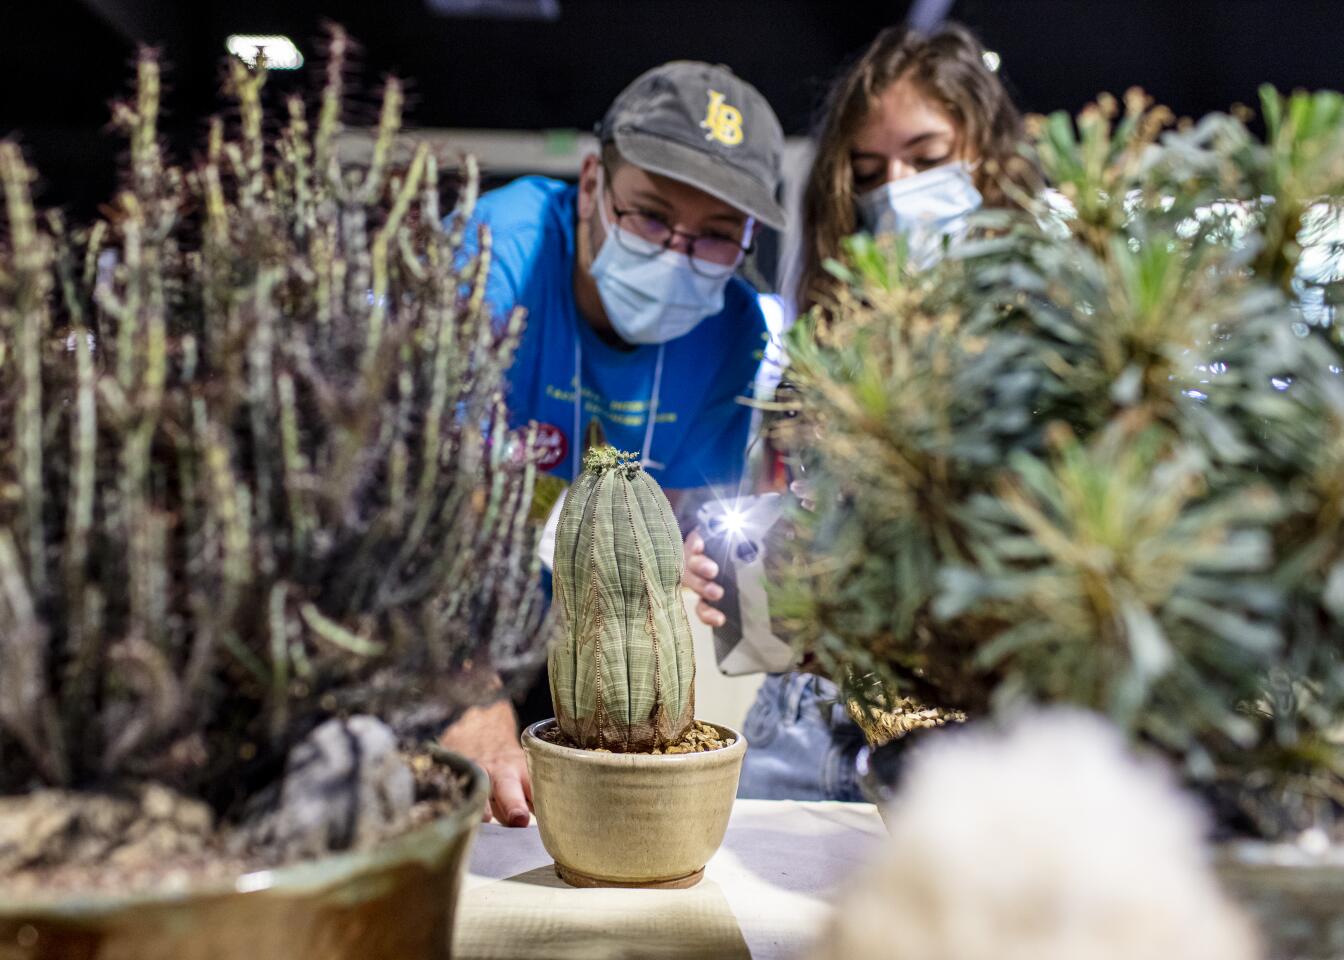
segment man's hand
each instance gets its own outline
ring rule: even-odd
[[[505,698],[487,706],[471,708],[440,737],[442,745],[478,763],[488,774],[490,781],[489,807],[483,812],[483,822],[489,822],[492,816],[503,825],[522,828],[529,824],[532,805],[531,786],[524,754],[518,738],[516,715],[510,702]]]
[[[722,626],[726,619],[723,613],[711,604],[723,598],[723,588],[714,582],[720,572],[717,564],[705,554],[704,542],[698,531],[693,531],[684,540],[684,564],[683,585],[698,595],[700,599],[696,607],[697,618],[710,627]]]

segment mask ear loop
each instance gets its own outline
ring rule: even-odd
[[[597,205],[599,220],[604,232],[603,245],[612,237],[613,230],[617,228],[609,218],[606,212],[607,178],[604,165],[599,162],[597,186],[595,201]],[[594,250],[592,254],[595,259],[598,251]]]

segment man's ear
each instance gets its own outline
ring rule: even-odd
[[[600,160],[597,154],[589,154],[583,160],[578,181],[577,212],[580,220],[586,222],[595,215],[600,183]]]

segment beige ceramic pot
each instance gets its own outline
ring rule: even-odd
[[[1221,883],[1256,919],[1266,943],[1266,960],[1338,960],[1344,956],[1344,849],[1335,847],[1311,853],[1294,844],[1238,841],[1217,846],[1215,866]]]
[[[435,757],[466,777],[465,802],[444,817],[395,838],[370,851],[345,853],[238,877],[234,883],[156,895],[71,895],[35,902],[0,901],[0,960],[446,960],[450,957],[453,919],[468,853],[488,790],[488,778],[474,764],[441,750]]]
[[[522,736],[541,839],[561,879],[575,886],[689,887],[701,880],[704,866],[723,841],[747,744],[741,733],[720,725],[712,725],[732,744],[720,750],[672,755],[604,753],[561,746],[542,740],[539,734],[556,723],[553,719],[528,726]]]

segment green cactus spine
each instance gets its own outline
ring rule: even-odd
[[[560,730],[579,746],[625,752],[648,752],[679,740],[693,722],[694,657],[690,626],[680,594],[683,556],[681,536],[670,506],[658,484],[642,470],[635,455],[602,446],[591,449],[563,508],[556,535],[554,586],[562,620],[549,660],[551,690]]]

